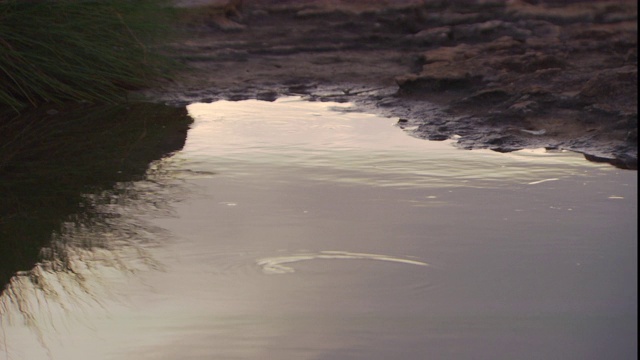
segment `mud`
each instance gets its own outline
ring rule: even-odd
[[[584,153],[588,160],[609,162],[621,168],[637,169],[637,5],[635,1],[454,1],[418,0],[295,1],[283,0],[223,1],[181,0],[178,5],[190,7],[184,19],[185,37],[169,46],[168,53],[186,65],[187,70],[173,81],[146,94],[169,103],[209,102],[221,99],[239,100],[252,98],[270,100],[287,95],[303,95],[311,100],[355,102],[358,109],[400,118],[399,125],[415,136],[432,140],[456,139],[462,148],[488,148],[503,152],[527,148],[565,149]]]

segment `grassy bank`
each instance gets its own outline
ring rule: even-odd
[[[108,102],[113,103],[121,101],[126,97],[127,90],[149,86],[153,80],[165,75],[171,66],[168,60],[156,54],[153,49],[158,40],[167,35],[171,11],[164,0],[108,0],[98,1],[68,0],[48,1],[0,0],[0,107],[17,110],[50,102],[59,103],[70,101]]]

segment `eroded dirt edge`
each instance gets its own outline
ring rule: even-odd
[[[188,70],[174,81],[147,94],[169,103],[209,102],[221,99],[239,100],[252,98],[270,101],[282,96],[297,95],[316,101],[354,102],[359,110],[399,118],[399,125],[415,136],[431,140],[456,138],[461,148],[488,148],[503,152],[527,148],[565,149],[584,153],[588,160],[609,162],[620,168],[637,169],[637,4],[630,1],[588,2],[574,1],[394,1],[279,1],[257,0],[220,8],[220,2],[191,9],[185,16],[185,38],[172,44],[167,50],[170,55],[186,64]]]

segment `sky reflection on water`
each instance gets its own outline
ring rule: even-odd
[[[79,290],[107,283],[96,305],[74,306],[54,320],[43,307],[35,315],[38,337],[19,321],[2,321],[9,357],[39,359],[48,352],[57,359],[150,359],[551,359],[625,358],[637,354],[637,173],[585,161],[581,155],[563,152],[524,151],[505,155],[488,151],[461,151],[447,142],[430,142],[409,137],[394,125],[395,120],[347,111],[349,104],[303,102],[300,98],[284,98],[272,103],[256,101],[193,104],[187,108],[195,120],[183,150],[154,164],[162,174],[133,184],[129,206],[114,205],[107,212],[118,213],[112,229],[126,229],[129,224],[146,224],[129,232],[127,241],[112,244],[113,257],[96,248],[77,258],[88,270],[96,258],[116,258],[123,268],[102,263],[97,275],[82,272],[83,278],[65,291],[75,299]],[[113,232],[80,227],[73,236],[96,238]],[[30,289],[23,298],[37,304]],[[167,211],[153,212],[155,206],[165,207]],[[112,273],[109,283],[100,278]]]

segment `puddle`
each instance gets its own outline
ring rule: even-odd
[[[2,335],[0,355],[12,359],[368,359],[581,359],[628,358],[637,354],[637,173],[585,161],[580,154],[531,150],[506,154],[455,149],[450,142],[430,142],[413,138],[394,125],[397,120],[349,111],[349,104],[309,102],[293,97],[270,102],[251,101],[192,104],[187,109],[194,120],[183,149],[152,163],[146,179],[126,183],[130,196],[123,206],[117,202],[101,208],[104,214],[119,214],[105,232],[88,223],[71,226],[73,239],[101,238],[105,247],[84,247],[82,256],[72,254],[75,267],[39,270],[66,299],[62,310],[51,309],[51,292],[34,291],[28,276],[14,276],[15,288],[2,294]],[[90,292],[92,301],[73,301]],[[20,307],[15,296],[30,307]]]

